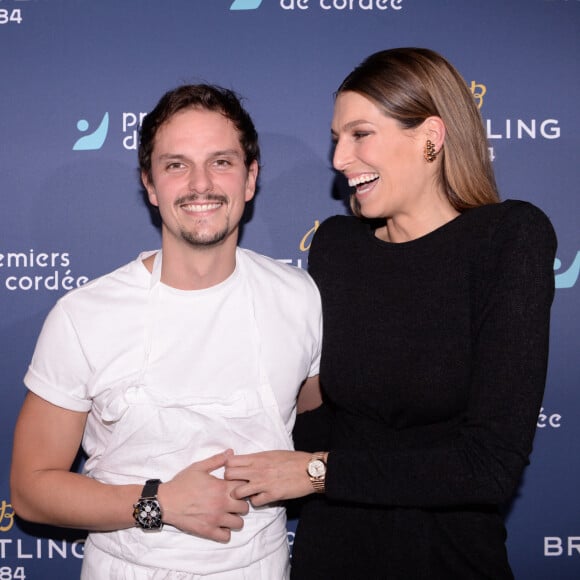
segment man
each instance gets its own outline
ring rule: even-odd
[[[162,223],[162,251],[142,253],[137,260],[62,297],[47,318],[24,382],[29,390],[16,427],[11,478],[13,507],[21,517],[38,522],[89,529],[81,578],[190,579],[286,579],[289,570],[284,510],[278,505],[256,510],[230,494],[241,482],[223,480],[223,467],[230,454],[290,447],[296,397],[302,383],[316,384],[321,342],[321,311],[318,290],[305,272],[237,247],[239,227],[245,205],[255,194],[260,150],[252,121],[233,92],[209,85],[187,85],[168,92],[143,122],[139,154],[141,175],[150,203],[158,208]],[[81,442],[88,457],[83,475],[69,472]]]

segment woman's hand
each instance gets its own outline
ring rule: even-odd
[[[212,475],[212,472],[224,466],[227,458],[232,456],[232,450],[226,451],[191,464],[166,483],[160,484],[158,497],[162,507],[164,521],[183,531],[204,538],[225,543],[230,540],[232,530],[242,529],[244,523],[243,516],[249,512],[248,502],[234,496],[235,487],[243,482],[225,481]]]
[[[256,507],[282,500],[302,497],[314,492],[311,482],[306,470],[312,454],[298,451],[268,451],[245,455],[233,455],[226,460],[224,479],[229,480],[244,480],[248,483],[237,486],[231,494],[237,499],[249,498],[252,505]]]

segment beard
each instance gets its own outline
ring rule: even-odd
[[[180,232],[181,238],[195,248],[212,247],[217,245],[225,240],[229,233],[229,217],[222,230],[208,233],[181,228]],[[209,193],[205,195],[191,194],[181,197],[176,201],[176,205],[179,205],[196,201],[200,199],[209,202],[215,201],[227,204],[228,200],[225,196],[218,195]]]
[[[205,247],[209,248],[217,245],[224,241],[228,235],[229,231],[229,223],[226,223],[224,228],[215,232],[209,233],[204,233],[182,229],[181,229],[180,234],[183,240],[184,240],[192,246],[196,248],[200,248]]]

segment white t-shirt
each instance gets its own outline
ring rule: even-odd
[[[132,382],[141,370],[144,356],[146,325],[152,322],[154,340],[150,360],[151,383],[174,399],[191,392],[198,396],[214,397],[258,380],[257,362],[250,351],[248,309],[241,305],[247,298],[242,291],[241,277],[248,279],[253,295],[255,315],[261,337],[262,359],[284,422],[290,434],[294,423],[296,396],[301,382],[319,372],[322,327],[320,297],[317,288],[307,272],[238,247],[236,255],[237,267],[229,278],[214,287],[197,291],[184,291],[161,285],[159,299],[154,309],[155,320],[149,321],[148,304],[151,275],[142,262],[151,252],[141,254],[136,260],[67,294],[59,300],[46,319],[24,382],[29,389],[53,404],[75,411],[92,411],[89,426],[98,442],[84,440],[86,453],[98,453],[107,438],[107,430],[98,417],[111,389],[124,382]],[[95,429],[95,421],[103,426],[103,430]]]
[[[318,374],[321,344],[321,309],[319,291],[306,272],[246,250],[236,249],[236,269],[225,281],[208,289],[184,292],[164,285],[143,266],[144,253],[137,260],[70,293],[60,299],[45,321],[25,382],[29,389],[49,402],[70,410],[89,412],[82,444],[88,457],[84,467],[87,474],[107,483],[136,483],[155,476],[165,481],[189,464],[230,447],[237,453],[290,448],[298,388],[307,377]],[[135,528],[91,535],[95,548],[116,558],[118,563],[156,569],[163,566],[196,574],[213,574],[243,568],[277,553],[284,564],[286,539],[285,514],[279,505],[249,511],[242,530],[235,533],[228,544],[217,544],[166,526],[161,535],[146,534]],[[101,560],[97,551],[86,567],[91,570]],[[153,274],[160,270],[158,260]]]

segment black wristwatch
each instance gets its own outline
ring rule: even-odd
[[[151,479],[146,481],[140,498],[134,505],[133,515],[137,526],[146,532],[151,532],[160,531],[163,527],[161,506],[157,498],[158,487],[162,482],[158,479]]]

